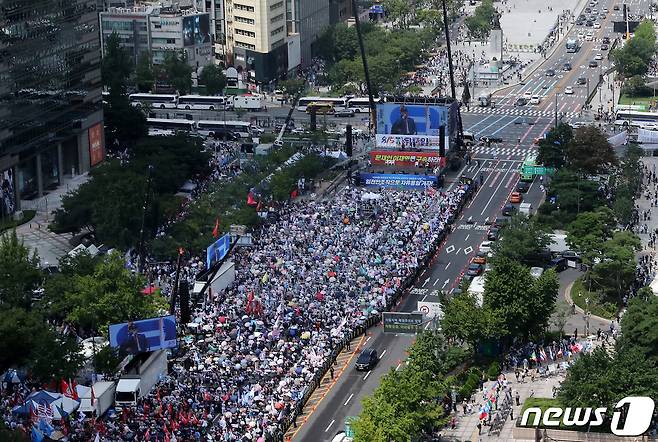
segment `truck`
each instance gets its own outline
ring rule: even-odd
[[[147,395],[158,381],[168,373],[167,356],[167,350],[158,350],[153,352],[140,354],[136,355],[126,368],[126,373],[119,380],[116,388],[115,397],[116,408],[120,408],[136,406],[138,399]]]
[[[96,417],[100,417],[110,408],[114,405],[116,386],[115,382],[103,381],[94,383],[92,387],[77,386],[77,390],[80,401],[79,411],[87,415],[95,415]],[[92,390],[93,388],[94,404],[91,403]]]
[[[472,295],[476,298],[478,306],[482,307],[483,303],[485,277],[482,275],[475,277],[472,279],[468,288],[468,293]]]
[[[257,111],[262,109],[263,105],[261,96],[256,95],[246,94],[244,95],[238,95],[234,96],[232,100],[231,105],[233,109],[242,109],[252,111]]]
[[[578,51],[580,47],[580,43],[578,39],[576,38],[568,38],[566,42],[566,52],[569,53],[574,53]]]

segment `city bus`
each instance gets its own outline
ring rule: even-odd
[[[314,109],[317,114],[332,114],[335,112],[334,105],[330,103],[318,102],[312,102],[307,105],[305,111],[307,113],[311,113]]]
[[[173,94],[158,94],[138,93],[130,94],[129,99],[132,105],[136,107],[141,107],[147,105],[153,108],[158,108],[162,109],[169,108],[176,109],[177,101],[177,95]]]
[[[190,120],[180,119],[169,119],[147,118],[147,126],[149,129],[164,130],[176,131],[195,132],[195,122]]]
[[[631,126],[645,128],[652,128],[658,126],[658,113],[627,110],[620,110],[616,112],[615,126],[626,127]]]
[[[232,133],[241,138],[249,138],[252,136],[251,125],[249,122],[239,121],[214,121],[202,120],[197,123],[197,130],[200,135],[209,136],[213,136],[220,135],[224,133]]]
[[[551,176],[555,173],[556,169],[551,167],[546,167],[537,163],[537,158],[538,154],[533,152],[528,154],[525,159],[522,165],[520,172],[520,180],[529,182],[533,181],[536,175],[547,175]]]
[[[370,103],[368,97],[354,97],[356,98],[351,98],[347,100],[347,109],[351,110],[356,113],[370,113]],[[381,102],[381,98],[374,98],[375,105]]]
[[[566,52],[569,53],[575,53],[579,51],[580,47],[580,43],[578,39],[576,38],[568,38],[566,44]]]
[[[303,97],[299,99],[297,106],[297,110],[301,112],[305,112],[308,105],[312,103],[326,103],[330,104],[335,108],[345,108],[347,103],[346,98],[342,97]]]
[[[226,102],[225,97],[219,96],[186,95],[178,97],[177,106],[175,106],[179,109],[192,110],[190,109],[199,110],[215,110],[222,109]]]

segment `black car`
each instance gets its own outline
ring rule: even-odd
[[[376,349],[370,348],[362,351],[357,359],[355,366],[356,370],[363,371],[367,371],[372,369],[377,363],[379,359]]]
[[[480,138],[486,143],[501,143],[504,141],[501,137],[490,135],[491,136],[487,136]]]
[[[512,216],[516,211],[516,207],[512,204],[506,204],[503,208],[502,210],[502,214],[505,216]]]
[[[576,252],[572,250],[565,250],[560,253],[560,256],[568,260],[575,261],[579,263],[582,261],[580,255]]]
[[[609,49],[609,48],[608,44],[605,44],[605,43],[601,45],[600,49],[603,51],[605,51]]]
[[[586,9],[585,7],[585,13],[590,14],[592,12],[591,8],[587,7]]]
[[[496,227],[492,227],[489,231],[487,235],[487,239],[490,241],[497,241],[499,237],[499,228]]]
[[[614,11],[619,11],[620,9],[619,5],[614,5],[613,8]]]
[[[583,26],[585,22],[582,20],[578,20],[576,23],[577,26]]]
[[[509,222],[509,218],[501,217],[497,217],[493,223],[494,227],[499,228],[506,226]]]
[[[563,66],[563,70],[566,71],[570,71],[572,70],[572,66],[570,62],[565,62]]]
[[[547,267],[548,268],[553,268],[558,272],[560,272],[567,269],[568,265],[567,264],[567,259],[562,257],[557,257],[559,258],[552,259],[549,263]]]
[[[519,181],[516,187],[516,191],[522,193],[527,193],[530,187],[530,183],[522,181]]]
[[[579,85],[583,85],[587,83],[587,79],[584,77],[579,77],[577,80],[577,84]]]
[[[610,44],[610,38],[607,36],[606,36],[602,38],[602,43],[605,44]]]
[[[548,69],[545,74],[546,76],[551,77],[555,76],[555,70],[553,69]]]
[[[598,67],[598,62],[594,60],[593,60],[589,62],[589,66],[590,68],[594,68]]]
[[[527,99],[523,97],[520,97],[515,101],[514,106],[522,106],[526,105],[528,101]]]
[[[469,276],[473,277],[477,276],[481,274],[483,270],[483,266],[480,264],[475,263],[471,263],[468,267],[466,274]]]

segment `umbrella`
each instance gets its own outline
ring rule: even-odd
[[[9,369],[4,374],[2,378],[2,381],[9,384],[19,384],[23,382],[25,378],[25,377],[24,373],[17,371],[19,370],[13,369]]]
[[[149,286],[143,289],[142,292],[143,294],[148,295],[153,294],[159,291],[159,289],[152,285],[149,285]]]

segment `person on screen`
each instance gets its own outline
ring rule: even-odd
[[[415,123],[413,119],[409,118],[408,111],[404,105],[400,105],[400,117],[393,125],[391,130],[391,134],[408,135],[416,135],[417,132]]]
[[[136,353],[145,352],[149,350],[146,338],[144,334],[140,333],[136,325],[132,321],[128,323],[128,333],[124,341],[120,342],[120,348],[126,352],[135,354]]]

